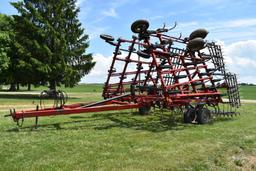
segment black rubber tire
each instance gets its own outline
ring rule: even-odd
[[[187,49],[190,51],[197,51],[203,49],[204,49],[205,45],[205,42],[202,38],[198,37],[199,38],[195,38],[189,41],[187,45]]]
[[[149,22],[146,20],[136,20],[131,26],[131,28],[132,32],[136,33],[140,33],[144,32],[148,29],[149,25]]]
[[[199,29],[195,30],[190,34],[189,39],[190,40],[194,39],[195,38],[199,37],[203,39],[207,36],[209,32],[205,29]]]
[[[139,114],[142,115],[149,115],[151,110],[151,106],[143,106],[139,108]]]
[[[137,51],[137,55],[144,58],[149,59],[150,57],[151,56],[147,53],[142,51]]]
[[[114,41],[114,37],[113,37],[110,35],[105,34],[101,34],[100,37],[101,38],[106,41]]]
[[[196,113],[195,109],[191,108],[188,108],[187,111],[186,110],[183,114],[184,123],[190,123],[194,120],[195,116],[195,111]]]
[[[197,111],[197,122],[200,124],[205,124],[210,123],[212,119],[210,110],[206,108],[203,108]]]

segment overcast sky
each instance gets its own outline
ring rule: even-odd
[[[205,28],[210,31],[206,39],[216,41],[222,44],[225,57],[229,71],[237,73],[240,82],[256,83],[256,0],[157,0],[78,0],[77,3],[81,10],[79,17],[90,37],[90,45],[88,52],[93,53],[94,59],[97,63],[91,73],[83,78],[81,82],[92,83],[101,83],[105,81],[106,74],[111,61],[113,48],[100,39],[99,35],[103,33],[110,34],[116,38],[121,37],[129,39],[132,35],[130,28],[131,23],[138,19],[147,19],[150,23],[150,29],[161,27],[165,22],[167,26],[172,26],[176,20],[178,24],[176,29],[171,32],[172,36],[178,36],[181,32],[183,36],[187,36],[194,30],[198,28]],[[1,0],[0,5],[0,13],[11,14],[15,14],[18,12],[9,4],[10,0]]]

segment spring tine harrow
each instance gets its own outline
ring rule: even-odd
[[[225,67],[224,59],[221,47],[214,42],[206,43],[205,39],[208,35],[208,31],[204,29],[199,29],[195,30],[187,37],[167,35],[167,33],[178,25],[176,24],[170,29],[164,28],[166,27],[150,30],[150,23],[145,20],[137,20],[131,26],[131,30],[136,34],[130,39],[120,38],[116,39],[110,35],[105,34],[99,35],[104,41],[114,47],[112,61],[108,71],[106,82],[104,84],[102,95],[104,100],[99,102],[88,104],[82,103],[66,105],[66,94],[60,91],[56,93],[56,103],[53,108],[43,109],[41,102],[40,105],[41,109],[17,112],[12,110],[10,114],[15,121],[28,117],[34,117],[55,115],[105,111],[112,110],[123,110],[127,109],[138,108],[141,114],[148,114],[151,107],[159,107],[161,110],[166,109],[173,111],[183,111],[184,123],[198,123],[202,124],[211,122],[212,115],[224,115],[232,116],[237,112],[232,108],[237,108],[241,106],[239,92],[236,75],[227,71]],[[218,88],[226,88],[226,94],[222,93]],[[221,111],[220,106],[225,106],[229,106]],[[49,94],[47,91],[41,94],[43,100],[44,94]],[[211,112],[210,107],[214,108]]]

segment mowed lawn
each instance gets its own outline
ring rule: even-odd
[[[112,170],[205,170],[256,170],[256,103],[246,103],[239,109],[240,115],[233,117],[223,117],[215,118],[214,123],[206,125],[183,124],[181,115],[173,115],[168,111],[162,112],[156,109],[150,116],[140,116],[135,109],[131,110],[97,113],[82,114],[39,118],[39,126],[36,130],[33,125],[36,119],[25,119],[24,123],[22,128],[17,127],[11,119],[2,117],[13,107],[20,109],[34,108],[38,103],[38,92],[43,88],[39,88],[31,93],[21,92],[12,94],[1,92],[0,95],[0,170]],[[101,99],[102,85],[81,85],[73,89],[66,89],[70,97],[69,103],[80,102],[97,101]],[[256,87],[247,87],[241,87],[241,93],[244,99],[256,99]]]

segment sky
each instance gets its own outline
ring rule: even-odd
[[[131,38],[133,34],[130,29],[131,24],[138,19],[147,19],[150,23],[150,29],[154,29],[163,26],[163,23],[171,27],[176,20],[178,26],[168,34],[178,37],[181,32],[184,37],[188,36],[192,31],[198,28],[206,28],[209,32],[206,39],[210,41],[215,41],[222,45],[225,59],[228,71],[236,73],[240,82],[252,83],[256,83],[256,0],[157,0],[78,0],[77,3],[80,9],[79,18],[83,25],[87,34],[89,34],[90,40],[90,46],[87,52],[93,54],[96,65],[92,71],[80,81],[84,83],[102,83],[105,81],[107,72],[111,62],[114,48],[104,42],[99,36],[101,33],[109,34],[117,38],[122,37],[127,39]],[[11,0],[0,0],[0,13],[4,13],[10,15],[18,13],[10,4]]]

